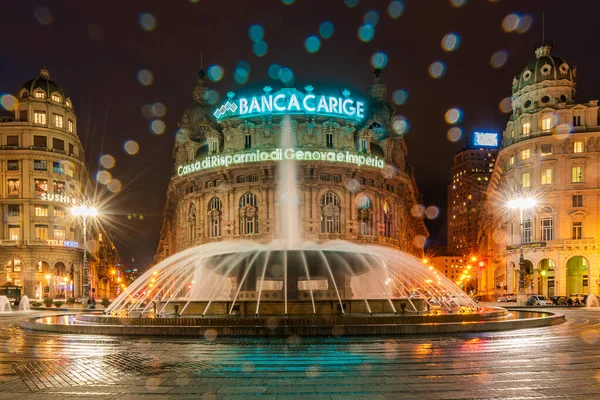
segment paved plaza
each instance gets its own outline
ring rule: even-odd
[[[441,399],[496,398],[509,399],[600,398],[600,310],[567,309],[567,323],[547,328],[441,337],[320,338],[234,339],[213,337],[193,339],[145,338],[46,334],[21,330],[16,317],[0,317],[0,399],[82,399],[293,399]]]

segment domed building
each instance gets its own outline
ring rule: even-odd
[[[71,216],[70,208],[81,202],[82,194],[89,182],[83,149],[77,133],[77,119],[71,98],[59,85],[50,79],[49,72],[44,68],[37,77],[26,82],[17,90],[15,108],[10,114],[0,116],[0,168],[2,179],[0,202],[4,218],[0,235],[0,284],[22,287],[23,293],[31,299],[81,297],[83,251],[81,222]]]
[[[480,249],[488,258],[488,268],[480,273],[479,289],[490,297],[502,293],[533,293],[549,296],[593,293],[598,294],[600,278],[598,246],[600,198],[600,114],[597,100],[581,103],[576,102],[576,68],[565,61],[551,54],[551,45],[543,45],[536,50],[536,59],[528,64],[513,81],[512,94],[512,114],[504,131],[502,146],[488,187],[486,207],[482,217],[483,228],[479,239]]]
[[[282,209],[278,191],[281,160],[296,160],[297,206],[300,224],[296,235],[304,240],[318,242],[339,239],[360,243],[374,243],[393,247],[420,256],[428,233],[419,211],[420,197],[412,171],[406,164],[407,149],[402,136],[394,133],[395,111],[386,100],[387,90],[380,77],[381,71],[377,70],[367,98],[346,89],[316,88],[308,85],[301,89],[291,88],[274,89],[268,86],[248,93],[228,93],[221,105],[208,102],[215,93],[206,87],[204,72],[200,71],[197,84],[193,91],[194,105],[183,112],[173,152],[175,166],[168,190],[163,225],[156,257],[156,262],[187,248],[209,242],[238,239],[269,242],[283,235],[282,220],[287,218]],[[287,147],[282,144],[281,134],[287,115],[291,117],[292,145]]]

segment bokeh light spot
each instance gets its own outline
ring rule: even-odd
[[[18,99],[14,96],[10,94],[3,94],[1,95],[0,96],[0,104],[5,110],[9,111],[13,111],[17,105],[18,103]]]
[[[519,15],[515,13],[511,13],[504,18],[502,22],[502,29],[506,32],[512,32],[517,29],[518,26],[520,21],[520,17]]]
[[[396,105],[403,105],[407,102],[408,98],[408,93],[407,91],[403,89],[398,89],[400,90],[396,90],[393,94],[393,100]]]
[[[253,50],[254,54],[258,57],[262,57],[267,54],[268,48],[268,47],[267,43],[261,40],[257,40],[253,45]]]
[[[495,68],[499,68],[505,65],[508,59],[508,55],[507,51],[503,50],[501,50],[496,52],[491,56],[490,60],[490,64]]]
[[[441,78],[445,73],[446,69],[446,68],[445,64],[441,61],[434,61],[429,67],[429,75],[434,78],[437,79]]]
[[[361,26],[358,31],[358,36],[360,40],[364,42],[368,42],[372,40],[375,34],[375,30],[373,26],[368,24]]]
[[[378,12],[374,10],[371,10],[364,14],[363,21],[365,25],[370,25],[374,27],[378,24],[380,17]]]
[[[150,86],[153,82],[153,75],[149,70],[145,69],[138,71],[137,78],[139,83],[145,86]]]
[[[151,132],[157,135],[164,133],[165,129],[165,125],[163,121],[156,119],[157,120],[153,120],[150,124],[150,128]]]
[[[408,133],[410,126],[410,125],[407,119],[403,116],[395,116],[393,119],[392,124],[392,128],[395,133],[401,135]]]
[[[48,8],[40,6],[36,6],[34,10],[34,16],[37,21],[43,25],[49,25],[52,23],[53,19],[53,14]]]
[[[219,99],[219,93],[215,90],[211,89],[207,89],[204,94],[204,100],[209,104],[213,105],[217,103]]]
[[[460,39],[459,35],[454,33],[450,33],[450,34],[445,35],[442,39],[441,45],[442,49],[448,52],[450,52],[454,51],[459,48],[460,43]]]
[[[450,3],[452,6],[457,8],[465,6],[467,4],[467,0],[450,0]]]
[[[418,248],[424,248],[427,241],[427,239],[425,236],[421,235],[417,235],[414,239],[413,242],[414,246]]]
[[[388,15],[393,18],[397,18],[401,16],[403,14],[404,10],[404,5],[402,1],[396,0],[394,0],[389,3],[388,8]]]
[[[134,155],[138,153],[139,151],[139,147],[138,143],[132,140],[129,140],[124,143],[123,147],[126,152],[130,155]]]
[[[111,155],[105,154],[107,155],[102,155],[100,158],[100,163],[104,169],[110,169],[114,167],[116,162],[115,158]]]
[[[295,76],[292,70],[288,67],[282,67],[280,73],[280,78],[281,82],[285,85],[291,85],[293,84],[295,80]]]
[[[526,33],[531,27],[533,23],[533,19],[532,17],[528,15],[523,15],[525,16],[520,17],[518,24],[516,28],[516,32],[520,34]]]
[[[248,81],[250,69],[248,63],[243,61],[238,63],[234,72],[234,81],[239,84],[244,84]]]
[[[270,78],[274,80],[278,80],[280,78],[281,68],[278,64],[273,64],[268,67],[268,74]]]
[[[423,215],[425,208],[423,205],[420,205],[416,204],[411,207],[411,215],[416,218],[421,218]]]
[[[320,36],[324,39],[328,39],[331,38],[334,32],[334,28],[333,24],[329,21],[322,22],[319,28],[319,32]]]
[[[434,206],[430,206],[425,209],[424,213],[427,218],[431,220],[436,219],[439,215],[440,211],[438,207]]]
[[[447,137],[450,142],[456,142],[462,138],[463,130],[459,127],[453,127],[449,129],[447,133]]]
[[[261,40],[264,38],[264,30],[262,26],[258,25],[251,25],[249,29],[249,35],[250,39],[254,42]]]
[[[345,0],[345,4],[350,8],[356,7],[357,3],[358,5],[359,0]]]
[[[290,5],[294,3],[296,1],[294,0],[282,0],[282,3],[285,5]]]
[[[371,63],[373,67],[378,69],[382,69],[386,66],[388,61],[388,55],[382,52],[377,52],[372,55],[371,59]]]
[[[510,97],[506,97],[500,101],[499,106],[499,110],[504,113],[510,113],[512,110],[512,101]]]
[[[305,45],[304,43],[306,50],[310,53],[316,53],[320,48],[321,44],[320,40],[317,36],[313,35],[310,35],[305,41]]]
[[[163,103],[157,102],[155,102],[152,106],[152,112],[154,116],[161,118],[165,116],[166,114],[166,107]]]
[[[155,29],[156,25],[156,20],[154,16],[150,13],[148,12],[142,12],[144,13],[140,13],[138,18],[140,26],[145,30],[147,31],[151,31]]]
[[[445,119],[448,124],[456,124],[462,121],[462,117],[463,117],[462,111],[458,108],[452,108],[448,110],[447,110],[445,114]]]
[[[224,74],[224,70],[221,66],[217,65],[210,65],[208,69],[207,74],[210,81],[216,82],[220,81],[223,78]]]
[[[106,184],[110,182],[112,178],[112,175],[107,171],[101,170],[96,174],[96,178],[98,182],[102,184]]]
[[[109,183],[108,182],[107,187],[111,192],[115,193],[121,190],[122,186],[122,182],[117,179],[111,179]]]

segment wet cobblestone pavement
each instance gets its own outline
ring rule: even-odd
[[[440,337],[398,338],[284,338],[280,339],[176,338],[124,338],[105,336],[62,335],[25,331],[17,326],[18,318],[0,316],[0,399],[228,399],[325,399],[329,400],[412,399],[477,399],[490,398],[513,399],[600,399],[600,309],[561,309],[568,316],[565,324],[546,328]]]

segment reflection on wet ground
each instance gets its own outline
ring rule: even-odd
[[[196,338],[176,338],[160,337],[146,338],[52,334],[24,331],[17,326],[19,317],[0,319],[0,399],[34,398],[45,399],[51,396],[103,399],[124,398],[159,398],[232,399],[236,398],[289,399],[320,398],[324,399],[485,398],[600,398],[600,310],[565,310],[567,322],[561,325],[536,329],[437,337],[268,338],[219,338],[209,334]]]

